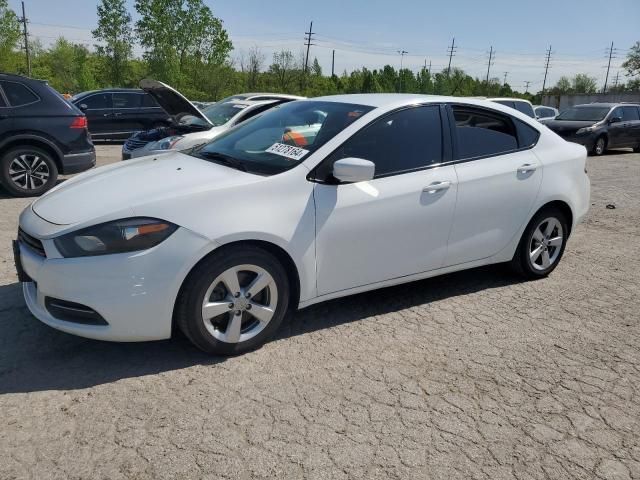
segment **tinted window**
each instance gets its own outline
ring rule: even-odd
[[[535,114],[533,108],[528,102],[516,101],[515,104],[515,108],[522,113],[523,113],[532,118],[535,118]]]
[[[502,100],[494,101],[494,103],[496,103],[513,108],[515,108],[514,102],[512,101]]]
[[[29,89],[20,83],[4,81],[0,81],[0,85],[2,87],[10,105],[14,107],[33,103],[40,99]]]
[[[237,124],[243,122],[264,112],[272,108],[279,103],[273,103],[264,105],[255,108],[247,112],[244,112],[241,117],[237,118],[235,122]]]
[[[112,96],[113,108],[139,108],[141,104],[142,95],[134,93],[113,93]]]
[[[514,119],[516,126],[518,137],[518,143],[520,148],[527,148],[533,146],[537,141],[539,136],[539,132],[534,128],[517,119]]]
[[[545,118],[552,117],[556,114],[555,113],[552,109],[541,107],[543,108],[537,108],[536,111],[537,115],[541,118]]]
[[[452,106],[456,125],[455,132],[457,137],[458,159],[465,159],[499,154],[518,149],[517,134],[513,124],[508,117],[485,110],[459,106]]]
[[[111,94],[107,93],[102,93],[100,94],[96,94],[80,99],[78,102],[79,105],[86,105],[88,109],[100,109],[111,108]]]
[[[599,121],[605,118],[610,109],[609,107],[581,106],[576,107],[572,107],[562,112],[555,120],[578,121]]]
[[[638,114],[638,110],[637,107],[631,106],[624,106],[626,107],[622,107],[623,113],[623,120],[628,121],[635,120],[639,120],[640,118]]]
[[[152,96],[148,94],[144,94],[143,96],[142,103],[142,107],[152,108],[159,107],[158,103],[156,101]]]
[[[375,165],[375,176],[378,177],[422,168],[431,164],[442,163],[442,136],[439,106],[426,106],[406,109],[395,112],[380,119],[357,133],[341,146],[331,157],[329,164],[341,158],[354,157],[372,161]]]

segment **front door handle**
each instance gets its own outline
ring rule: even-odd
[[[517,169],[518,173],[523,174],[530,173],[535,171],[537,167],[535,165],[529,164],[524,164]]]
[[[112,113],[107,113],[103,114],[103,117],[109,117],[113,115]]]
[[[423,192],[429,194],[436,194],[434,193],[441,191],[446,190],[451,187],[452,182],[450,181],[442,181],[438,182],[434,182],[429,185],[428,186],[423,188]]]
[[[113,115],[117,117],[122,115],[122,113],[116,113]]]

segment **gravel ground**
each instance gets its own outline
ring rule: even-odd
[[[26,311],[13,269],[10,242],[16,231],[18,213],[29,201],[0,197],[0,478],[72,479],[257,478],[355,479],[466,478],[598,478],[617,479],[640,478],[640,154],[620,153],[589,160],[593,203],[587,220],[574,231],[560,266],[550,278],[524,284],[498,267],[477,269],[324,303],[298,313],[282,328],[277,339],[256,352],[230,359],[206,357],[182,338],[146,344],[110,344],[73,337],[43,326]],[[118,160],[119,145],[99,146],[100,163]]]

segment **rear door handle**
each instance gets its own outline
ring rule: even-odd
[[[535,165],[529,164],[524,164],[517,169],[518,173],[523,174],[530,173],[535,171],[537,167]]]
[[[423,188],[422,192],[429,194],[436,194],[434,193],[441,191],[446,190],[451,187],[452,182],[450,181],[442,181],[438,182],[434,182],[429,185],[428,186]]]
[[[122,115],[122,113],[116,113],[113,115],[117,117]]]
[[[103,117],[109,117],[113,115],[112,113],[107,113],[103,114]]]

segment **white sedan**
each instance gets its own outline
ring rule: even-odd
[[[508,262],[527,278],[545,277],[558,265],[571,231],[588,211],[590,184],[585,169],[586,149],[562,139],[521,112],[488,101],[448,97],[380,94],[325,97],[287,103],[227,132],[202,147],[103,167],[72,178],[50,191],[23,211],[14,252],[27,306],[36,317],[54,328],[90,338],[119,341],[140,341],[170,338],[175,325],[202,350],[217,354],[237,354],[259,346],[274,334],[287,312],[333,298],[494,263]]]

